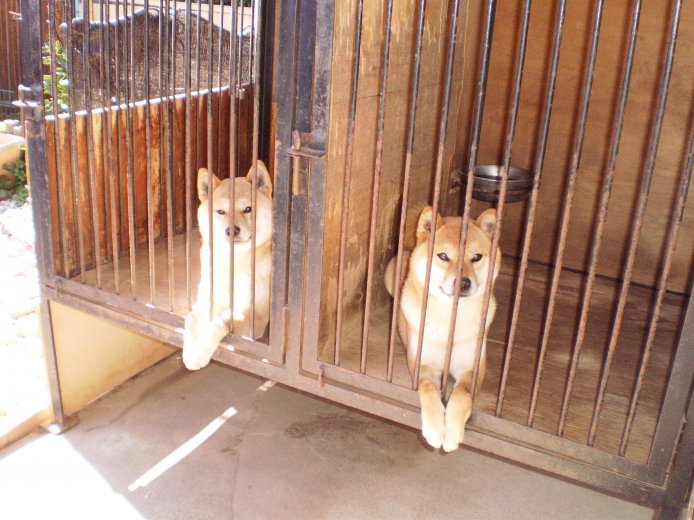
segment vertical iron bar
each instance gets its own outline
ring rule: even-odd
[[[342,206],[338,268],[337,306],[336,311],[336,334],[334,352],[334,365],[339,366],[340,360],[342,333],[343,303],[345,260],[348,225],[350,192],[353,154],[358,85],[362,28],[363,0],[358,0],[356,8],[356,29],[354,45],[354,55],[352,69],[347,141],[346,145],[344,173],[342,191]]]
[[[70,130],[70,152],[72,171],[72,176],[73,214],[76,214],[80,279],[80,283],[86,283],[85,268],[86,261],[85,256],[84,231],[84,224],[81,211],[82,207],[82,200],[79,189],[79,166],[77,162],[77,147],[76,116],[75,108],[76,104],[75,88],[74,57],[73,31],[74,7],[71,2],[66,2],[67,32],[66,30],[67,52],[68,82],[69,114]]]
[[[192,55],[191,48],[192,40],[191,17],[191,0],[186,0],[185,8],[184,51],[186,58],[184,62],[185,128],[185,214],[186,218],[185,229],[186,285],[186,299],[187,309],[191,309],[192,297],[192,233],[193,211],[192,207],[193,187],[192,168],[193,164],[192,127],[192,119],[193,115],[191,97],[191,63]],[[199,104],[199,93],[197,100]]]
[[[153,187],[153,179],[150,153],[151,147],[151,124],[150,103],[149,50],[149,0],[144,0],[145,15],[144,20],[144,64],[145,130],[146,181],[147,217],[148,251],[149,275],[149,295],[151,305],[155,305],[156,279],[155,266],[154,233]],[[137,117],[137,111],[135,103],[134,106],[134,113]]]
[[[564,429],[569,402],[579,360],[587,322],[593,285],[597,269],[599,254],[611,192],[618,151],[624,112],[628,95],[629,79],[635,50],[640,14],[640,0],[637,0],[634,5],[627,56],[627,60],[620,98],[618,121],[618,129],[613,136],[612,147],[610,158],[610,165],[604,182],[597,227],[592,248],[587,281],[582,303],[577,335],[574,345],[568,379],[564,394],[559,422],[556,435],[563,436]]]
[[[221,132],[223,116],[223,112],[221,108],[222,93],[223,61],[223,44],[224,22],[224,15],[225,7],[224,2],[220,2],[220,21],[219,25],[220,29],[218,40],[218,53],[217,76],[217,84],[219,92],[219,109],[217,112],[217,122],[218,130],[216,146],[217,148],[217,169],[221,171],[222,137],[222,132]]]
[[[242,46],[242,40],[238,38],[238,5],[233,3],[231,17],[231,31],[229,51],[229,101],[230,105],[229,124],[229,183],[228,188],[230,204],[229,219],[229,230],[235,229],[235,209],[236,205],[235,194],[235,179],[237,175],[237,156],[238,94],[240,90],[240,78],[237,72],[237,58],[236,45]],[[232,237],[229,242],[230,281],[229,294],[229,308],[232,318],[234,313],[234,252],[235,243]],[[234,322],[233,317],[229,322],[229,332],[234,333]]]
[[[177,119],[176,94],[176,59],[177,11],[174,3],[173,16],[167,17],[167,28],[170,24],[170,36],[167,40],[170,50],[170,55],[167,48],[167,63],[170,59],[170,64],[167,69],[171,83],[171,97],[167,105],[167,117],[170,113],[170,122],[167,132],[170,153],[167,154],[168,163],[166,170],[166,216],[167,236],[168,306],[173,311],[174,289],[174,213],[173,196],[174,188],[173,177],[175,172],[174,153],[177,149],[175,123]],[[190,57],[188,54],[183,61],[189,61]]]
[[[116,294],[120,294],[120,253],[119,248],[123,223],[123,208],[121,192],[121,177],[120,172],[122,159],[120,146],[121,142],[121,119],[120,114],[122,109],[120,92],[121,78],[120,58],[119,11],[119,2],[116,2],[115,21],[113,28],[113,35],[114,71],[116,75],[115,87],[116,91],[116,115],[113,119],[113,99],[109,106],[109,113],[116,127],[115,131],[116,137],[116,150],[115,157],[117,166],[113,171],[111,178],[111,225],[113,229],[111,233],[111,239],[114,245],[113,258],[114,283]],[[110,55],[112,50],[110,37],[107,41],[107,51]]]
[[[56,42],[55,25],[56,13],[55,0],[51,0],[49,4],[49,38],[52,109],[54,120],[54,156],[57,180],[56,184],[58,188],[59,232],[64,272],[65,278],[69,277],[69,250],[66,232],[66,226],[65,205],[67,197],[62,190],[63,184],[63,178],[62,163],[60,149],[61,145],[60,134],[60,121],[59,114],[61,110],[59,100],[57,89],[56,52],[55,53]]]
[[[631,399],[620,446],[620,455],[624,455],[627,447],[645,373],[649,361],[650,355],[656,332],[662,304],[667,288],[667,284],[681,226],[694,162],[694,131],[691,131],[689,139],[689,149],[687,161],[680,182],[678,199],[670,223],[670,231],[666,245],[666,253],[662,270],[658,282],[658,290],[653,313],[650,323],[646,342],[639,366],[639,370]]]
[[[32,204],[32,211],[37,234],[35,248],[41,287],[41,319],[44,355],[47,369],[53,416],[58,431],[66,429],[69,425],[64,413],[59,375],[50,314],[50,309],[45,289],[48,281],[55,276],[53,247],[51,233],[51,214],[45,141],[45,112],[43,98],[41,67],[41,20],[39,3],[23,1],[21,5],[22,26],[22,55],[24,66],[22,70],[22,84],[31,94],[30,105],[23,110],[25,130],[27,139],[27,154],[31,158],[32,172],[30,180],[32,193],[38,203]]]
[[[256,238],[256,227],[257,213],[256,209],[257,195],[257,170],[259,139],[259,122],[260,112],[261,82],[259,76],[260,59],[254,59],[253,64],[253,73],[251,79],[253,86],[254,99],[253,108],[252,164],[253,173],[252,180],[251,205],[251,301],[249,333],[251,338],[255,338],[255,306]],[[260,0],[253,0],[252,5],[251,42],[253,47],[249,61],[259,54],[260,33],[256,29],[256,23],[260,28]]]
[[[634,216],[626,264],[616,312],[613,322],[606,356],[603,366],[598,393],[591,422],[588,444],[593,445],[603,402],[608,377],[614,352],[618,342],[624,310],[626,303],[642,225],[651,184],[668,93],[680,16],[681,0],[676,0],[673,5],[666,59],[662,71],[655,120],[652,128],[646,164],[642,175],[641,186],[641,191]],[[570,399],[570,390],[567,388],[567,400]]]
[[[202,104],[201,83],[201,53],[200,49],[201,33],[202,8],[203,0],[197,0],[197,15],[196,38],[196,49],[195,53],[196,57],[196,84],[197,106],[195,117],[196,139],[194,172],[198,171],[200,167],[200,156],[199,156],[201,148],[200,141],[200,124]]]
[[[573,199],[575,182],[581,153],[584,134],[585,121],[582,117],[579,123],[581,129],[578,133],[572,156],[572,163],[564,203],[564,208],[561,219],[559,240],[555,260],[555,268],[552,280],[549,299],[546,309],[546,317],[541,343],[533,386],[531,402],[526,425],[532,426],[534,419],[545,355],[548,343],[554,313],[555,301],[562,269],[564,252],[570,219],[570,215]],[[625,57],[625,68],[623,74],[618,109],[613,128],[610,146],[610,157],[606,175],[605,186],[611,186],[611,179],[615,164],[624,112],[626,104],[631,67],[633,59],[633,47],[635,40],[640,4],[640,0],[636,0],[634,6],[630,34],[629,48]],[[592,78],[593,69],[587,72],[586,87],[591,86],[587,78]],[[584,101],[588,102],[589,96],[589,90],[585,90],[584,95]],[[587,110],[587,105],[583,108]]]
[[[99,220],[97,210],[97,198],[93,136],[91,97],[91,70],[90,59],[91,51],[90,32],[89,28],[91,23],[90,16],[90,2],[83,2],[83,46],[82,50],[83,56],[83,70],[85,108],[85,138],[87,146],[87,160],[89,192],[89,205],[92,221],[92,240],[94,259],[96,271],[96,286],[101,289],[101,245]]]
[[[501,380],[495,413],[496,417],[501,415],[514,343],[518,322],[533,230],[541,177],[543,168],[554,95],[561,47],[563,18],[557,17],[557,23],[550,65],[546,99],[544,107],[538,147],[535,154],[535,160],[533,170],[533,185],[529,204],[527,222],[524,235],[521,261],[515,295],[510,328],[503,365]],[[578,129],[576,133],[577,140],[572,153],[573,163],[572,171],[574,176],[577,168],[581,150],[590,97],[594,65],[596,55],[603,4],[603,0],[597,0],[596,5],[590,45],[588,72],[584,83]]]
[[[209,174],[217,174],[213,166],[212,138],[213,132],[213,96],[212,87],[213,75],[212,71],[213,51],[213,0],[209,0],[208,5],[208,35],[207,58],[208,63],[207,80],[207,138],[206,142],[207,154],[207,166]],[[211,321],[214,317],[214,270],[213,225],[213,194],[211,191],[213,184],[210,179],[208,185],[209,251],[210,258],[209,259],[209,317]],[[200,50],[198,47],[198,60],[200,57]]]
[[[491,48],[496,4],[496,0],[487,0],[485,7],[485,20],[483,40],[476,92],[472,125],[471,146],[469,159],[468,186],[472,184],[472,171],[477,160],[477,157],[488,75],[489,59]],[[415,368],[413,376],[413,389],[417,389],[420,374],[424,328],[428,298],[432,262],[435,231],[438,214],[439,195],[440,191],[443,142],[445,138],[445,118],[442,117],[440,129],[439,144],[439,154],[434,183],[434,194],[432,208],[434,224],[428,240],[426,273],[424,284],[423,304],[421,309]],[[466,237],[472,192],[469,188],[466,197],[461,228],[461,236]],[[446,100],[446,113],[448,106],[448,100]]]
[[[376,232],[376,221],[377,221],[380,184],[380,179],[382,171],[382,165],[386,95],[390,50],[392,10],[393,0],[387,0],[385,9],[386,9],[382,56],[381,79],[379,95],[379,107],[377,123],[377,132],[376,151],[374,167],[372,201],[370,217],[369,243],[367,264],[365,306],[361,345],[360,370],[362,374],[366,371],[368,340],[372,293]]]
[[[109,221],[109,217],[111,214],[110,202],[111,190],[111,185],[107,178],[110,177],[109,169],[110,161],[110,144],[107,138],[108,132],[108,109],[109,105],[107,93],[108,91],[107,76],[108,72],[108,64],[106,52],[106,43],[105,39],[108,34],[108,25],[105,26],[104,15],[104,7],[103,0],[99,0],[99,62],[100,66],[99,77],[100,103],[99,112],[99,116],[101,124],[100,128],[102,175],[101,183],[104,191],[103,203],[104,233],[106,254],[108,260],[108,245],[109,239],[108,235]]]
[[[118,178],[118,167],[114,164],[113,141],[113,105],[111,83],[111,34],[110,11],[108,3],[104,6],[102,1],[102,6],[107,15],[106,25],[105,54],[106,69],[105,73],[106,79],[106,101],[105,105],[107,112],[106,143],[106,149],[108,157],[108,169],[104,168],[105,172],[108,176],[109,196],[109,212],[111,228],[112,256],[112,262],[114,281],[114,290],[116,294],[120,294],[119,255],[119,225],[117,216],[119,211],[117,202]],[[117,30],[117,26],[113,26],[114,37]],[[118,107],[116,107],[116,118],[118,118]],[[115,64],[119,63],[116,58]]]
[[[398,328],[399,311],[402,285],[400,281],[402,274],[404,246],[404,238],[407,215],[412,159],[414,144],[416,113],[421,64],[422,39],[426,9],[426,0],[419,0],[415,49],[415,53],[411,83],[412,87],[408,109],[408,119],[406,153],[403,176],[403,187],[400,220],[398,231],[398,243],[396,256],[395,281],[393,288],[393,309],[389,334],[386,381],[392,382],[394,361],[394,343]]]
[[[131,92],[129,81],[131,67],[134,63],[133,27],[132,16],[128,15],[127,0],[124,5],[125,20],[130,16],[131,23],[130,32],[124,26],[124,85],[126,128],[126,182],[128,222],[131,298],[137,301],[137,294],[135,236],[136,231],[135,224],[134,180],[133,161],[133,151],[134,143],[131,116]],[[133,55],[128,53],[132,49]]]

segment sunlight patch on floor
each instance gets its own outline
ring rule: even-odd
[[[178,448],[172,452],[128,486],[128,490],[133,492],[139,488],[145,487],[199,447],[210,437],[230,418],[236,415],[237,411],[234,407],[230,407],[218,417],[211,422],[197,434],[183,444]]]

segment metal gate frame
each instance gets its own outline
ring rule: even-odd
[[[317,361],[316,352],[322,267],[324,206],[334,4],[331,0],[281,0],[279,41],[293,43],[280,46],[274,94],[277,104],[275,155],[275,201],[273,250],[274,274],[271,316],[276,317],[271,324],[271,343],[281,347],[281,358],[266,358],[218,348],[214,360],[266,377],[280,383],[418,429],[420,422],[415,391],[397,388],[389,383],[352,372],[348,374]],[[641,464],[492,416],[475,412],[469,424],[465,445],[654,507],[661,507],[661,518],[675,518],[689,484],[694,464],[694,426],[683,421],[687,408],[691,417],[694,403],[690,394],[694,367],[694,299],[690,298],[654,441],[650,463]],[[70,427],[74,419],[64,414],[48,301],[61,302],[145,335],[181,347],[182,335],[176,330],[183,322],[177,317],[137,303],[124,309],[117,298],[90,288],[74,286],[55,276],[51,236],[43,96],[41,71],[40,2],[22,2],[23,61],[25,65],[20,92],[32,170],[31,187],[34,199],[33,210],[37,234],[36,250],[41,284],[41,317],[55,426],[52,431],[60,432]],[[679,456],[675,457],[680,434]]]

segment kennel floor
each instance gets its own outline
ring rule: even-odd
[[[594,446],[612,454],[618,451],[652,312],[655,290],[633,285],[630,290],[620,334],[609,376]],[[551,267],[531,263],[528,268],[501,417],[526,425],[552,273]],[[586,280],[582,274],[566,271],[562,273],[556,300],[556,307],[545,358],[533,427],[552,434],[556,433],[580,312],[580,304]],[[620,284],[612,280],[596,278],[586,331],[566,420],[564,437],[586,445]],[[687,296],[667,293],[664,299],[655,340],[643,384],[626,456],[643,463],[647,460],[686,303]],[[137,249],[135,260],[136,299],[169,311],[169,303],[176,314],[185,315],[189,309],[186,291],[186,243],[184,235],[176,235],[173,241],[172,255],[173,287],[169,292],[168,245],[166,240],[159,241],[154,247],[154,299],[151,298],[148,248]],[[496,406],[516,284],[516,267],[512,259],[506,259],[496,285],[497,314],[490,331],[487,352],[487,371],[481,393],[475,400],[475,409],[493,415]],[[366,375],[385,380],[392,302],[384,301],[373,305],[367,353]],[[357,309],[345,315],[340,364],[342,368],[359,372],[363,309]],[[396,334],[393,383],[406,387],[411,385],[404,350]],[[119,258],[118,274],[121,296],[132,298],[130,260],[128,256]],[[191,285],[194,299],[199,279],[199,236],[193,234],[191,242]],[[101,268],[101,288],[115,293],[115,272],[113,264],[103,264]],[[322,362],[332,362],[333,350],[324,347],[320,356]],[[96,285],[96,269],[86,271],[86,284]]]
[[[631,286],[618,341],[608,378],[603,407],[599,419],[594,446],[610,453],[618,452],[653,309],[655,290],[648,288]],[[613,280],[597,278],[594,285],[587,325],[566,419],[563,437],[587,445],[604,359],[621,284]],[[501,417],[523,425],[527,423],[534,379],[553,271],[550,267],[531,263],[528,267]],[[583,274],[564,271],[561,276],[540,385],[533,427],[556,435],[580,314],[580,307],[586,280]],[[666,293],[626,453],[629,458],[642,462],[647,461],[680,328],[687,302],[686,296]],[[513,259],[508,258],[496,283],[497,314],[490,330],[487,348],[487,369],[481,393],[475,400],[475,410],[494,415],[496,407],[516,285],[516,266]],[[386,300],[372,305],[367,353],[366,375],[385,380],[392,308],[392,302]],[[358,309],[345,318],[339,366],[358,372],[361,352],[363,309]],[[393,382],[405,387],[411,387],[411,379],[406,363],[405,351],[396,334]],[[331,362],[334,352],[331,345],[325,348],[321,357],[323,361]]]

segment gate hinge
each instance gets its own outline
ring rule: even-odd
[[[313,159],[318,159],[324,157],[326,153],[324,140],[317,140],[314,135],[310,133],[304,133],[297,130],[292,130],[292,145],[286,152],[287,155],[294,157],[303,157]]]

